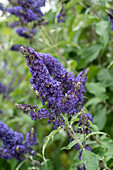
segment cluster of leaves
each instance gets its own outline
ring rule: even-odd
[[[64,0],[50,0],[49,2],[51,9],[45,13],[45,16],[48,20],[49,24],[45,26],[41,26],[37,28],[37,33],[34,38],[33,42],[18,36],[9,26],[9,24],[15,21],[15,17],[3,12],[5,19],[0,21],[0,81],[6,85],[10,85],[11,92],[4,96],[0,93],[0,109],[2,110],[2,114],[0,114],[1,120],[7,124],[11,128],[25,135],[33,126],[37,133],[38,144],[36,147],[37,154],[36,158],[42,163],[41,169],[58,169],[62,170],[67,169],[71,170],[76,169],[79,167],[80,162],[78,158],[79,151],[71,149],[78,141],[74,140],[70,143],[65,131],[61,129],[53,130],[53,127],[48,125],[46,120],[37,120],[36,122],[32,121],[28,115],[25,115],[20,111],[15,108],[15,103],[24,103],[33,105],[37,104],[40,109],[42,106],[41,102],[35,99],[35,94],[31,88],[30,81],[31,76],[27,66],[26,68],[25,60],[20,53],[10,51],[11,46],[14,44],[24,44],[24,46],[30,46],[39,52],[48,53],[57,58],[60,62],[69,71],[73,71],[77,75],[82,69],[89,68],[88,80],[86,84],[85,104],[89,113],[93,114],[94,124],[90,123],[92,133],[86,136],[87,142],[93,150],[93,153],[87,150],[83,150],[81,162],[85,164],[86,169],[90,170],[91,169],[97,170],[99,165],[105,169],[113,169],[113,124],[112,125],[113,119],[112,115],[113,109],[113,100],[112,96],[113,90],[113,60],[112,47],[113,41],[112,39],[113,33],[110,22],[105,11],[107,9],[112,9],[113,3],[109,0],[90,0],[86,1],[72,0],[68,1]],[[1,170],[10,169],[14,169],[19,165],[17,169],[21,168],[22,169],[32,169],[35,163],[31,157],[27,159],[31,161],[26,161],[23,165],[13,160],[7,161],[0,159],[0,164]],[[61,11],[62,3],[65,4],[66,16],[64,23],[57,23],[56,15]],[[70,123],[77,127],[76,122],[80,119],[76,116],[72,118]],[[83,141],[83,135],[78,135],[78,140]],[[10,1],[9,6],[15,2]],[[4,62],[7,67],[3,68]],[[13,84],[10,84],[13,78]],[[42,160],[46,161],[45,165]],[[42,157],[40,154],[42,149]],[[49,160],[45,160],[47,156]],[[30,163],[28,162],[32,162],[32,168]],[[101,129],[104,133],[100,132]],[[44,153],[46,148],[46,154]]]

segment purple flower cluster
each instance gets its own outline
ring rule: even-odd
[[[107,13],[110,21],[111,23],[111,28],[113,31],[113,10],[106,10]]]
[[[58,60],[53,57],[49,54],[38,53],[34,51],[34,49],[26,47],[21,47],[21,52],[25,57],[27,61],[27,65],[28,65],[30,69],[29,70],[31,73],[32,78],[31,76],[30,82],[32,85],[35,92],[36,96],[37,99],[41,99],[42,104],[45,105],[46,102],[47,104],[47,109],[42,109],[38,111],[38,113],[34,112],[29,115],[33,115],[32,119],[36,120],[38,118],[42,119],[43,118],[47,118],[49,123],[52,122],[54,127],[54,128],[58,128],[60,126],[64,125],[63,113],[64,114],[69,118],[72,115],[76,115],[76,113],[80,111],[83,106],[82,106],[84,98],[83,97],[83,92],[85,92],[84,87],[85,89],[85,84],[87,80],[87,77],[88,69],[83,70],[75,79],[74,75],[70,72],[67,72],[65,68],[58,62]]]
[[[57,23],[60,23],[65,22],[66,16],[65,8],[64,4],[63,4],[59,14],[58,13],[56,17],[57,19]]]
[[[90,121],[93,123],[93,119],[91,114],[87,113],[84,114],[83,112],[80,116],[80,118],[78,123],[79,129],[78,127],[77,133],[82,133],[80,134],[87,133],[85,134],[91,133],[90,128],[89,120]]]
[[[45,5],[46,0],[18,0],[18,2],[19,6],[9,8],[8,11],[10,14],[14,15],[19,18],[19,21],[17,21],[10,24],[11,28],[13,28],[20,25],[21,27],[16,30],[16,31],[18,35],[28,39],[32,38],[36,33],[35,27],[41,24],[44,24],[44,20],[43,18],[44,14],[42,13],[41,8],[42,6],[46,6]],[[28,22],[29,24],[29,22],[33,22],[33,24],[31,24],[31,27],[33,28],[29,28]]]
[[[7,86],[0,82],[0,93],[3,94],[7,92]]]
[[[31,129],[31,131],[26,134],[26,138],[25,142],[23,142],[23,138],[24,138],[22,133],[14,132],[13,130],[9,129],[9,127],[2,122],[0,120],[0,140],[2,140],[2,147],[0,149],[0,156],[1,158],[5,158],[6,160],[10,159],[15,158],[20,161],[24,160],[25,158],[25,154],[35,155],[35,151],[30,147],[33,146],[37,144],[37,140],[36,135],[33,129]]]
[[[28,39],[32,38],[36,33],[37,32],[36,29],[32,29],[29,31],[28,29],[21,27],[22,28],[18,28],[16,31],[16,32],[18,35]]]
[[[16,28],[15,27],[19,26],[19,22],[16,21],[10,24],[11,29],[12,28]]]

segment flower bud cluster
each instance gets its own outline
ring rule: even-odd
[[[29,70],[31,73],[32,78],[31,76],[30,82],[32,85],[37,99],[41,99],[42,104],[45,105],[46,102],[47,104],[47,110],[40,110],[40,114],[39,119],[44,118],[48,119],[49,124],[52,121],[54,128],[58,128],[60,126],[64,125],[64,120],[62,114],[63,112],[68,118],[72,115],[76,115],[76,113],[80,111],[83,106],[82,107],[83,101],[83,92],[85,92],[84,88],[85,86],[85,82],[87,81],[87,77],[88,69],[83,70],[75,79],[74,75],[70,72],[67,72],[65,68],[58,62],[58,60],[53,57],[49,54],[38,53],[34,51],[34,49],[26,47],[21,47],[21,52],[25,57],[27,61],[27,65],[28,65],[30,69]],[[44,117],[44,111],[47,112]]]
[[[14,15],[19,18],[18,21],[16,21],[10,24],[11,29],[12,28],[20,26],[20,27],[16,29],[16,32],[18,35],[27,39],[31,39],[32,38],[36,35],[37,31],[35,28],[39,25],[43,24],[44,26],[47,22],[45,24],[44,18],[43,20],[44,15],[41,10],[41,7],[45,6],[46,0],[18,0],[18,2],[19,6],[7,8],[9,9],[7,10],[10,14]],[[17,51],[17,48],[12,48],[13,51]],[[30,23],[32,24],[29,24]]]
[[[24,138],[22,133],[14,132],[13,130],[9,129],[9,127],[2,122],[0,120],[0,140],[2,140],[2,147],[0,149],[0,156],[1,158],[5,158],[6,160],[10,159],[15,158],[20,161],[24,160],[25,158],[25,154],[35,155],[36,152],[30,147],[33,146],[37,144],[37,140],[36,135],[34,131],[34,129],[30,129],[32,130],[26,134],[26,138],[25,142],[23,142],[23,138]]]

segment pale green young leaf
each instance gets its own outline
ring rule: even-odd
[[[54,137],[54,136],[61,128],[60,127],[57,129],[52,131],[45,139],[45,141],[42,149],[42,153],[44,161],[46,162],[45,155],[45,149],[50,140]]]

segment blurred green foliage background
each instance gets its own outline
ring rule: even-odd
[[[60,62],[63,65],[70,71],[74,70],[76,75],[84,68],[89,68],[88,80],[86,85],[85,104],[89,113],[93,115],[95,125],[97,125],[98,129],[108,134],[113,140],[113,32],[111,29],[111,25],[105,10],[108,9],[113,9],[113,2],[110,0],[86,0],[88,1],[80,0],[61,0],[53,1],[49,1],[51,8],[48,12],[45,13],[45,17],[50,23],[43,28],[38,26],[38,31],[32,43],[19,36],[15,33],[15,29],[12,30],[9,26],[11,22],[15,20],[15,17],[5,14],[6,18],[0,20],[0,82],[8,85],[11,81],[13,77],[14,79],[12,86],[16,88],[5,98],[0,93],[0,109],[4,112],[0,115],[0,119],[12,129],[22,133],[25,135],[33,126],[37,134],[38,142],[36,149],[39,154],[40,153],[46,136],[50,133],[53,127],[44,120],[39,120],[35,122],[31,120],[29,115],[24,114],[15,108],[15,103],[37,104],[40,109],[42,107],[41,102],[35,99],[35,95],[30,84],[30,74],[24,58],[19,52],[10,51],[11,46],[14,44],[22,44],[25,46],[30,46],[39,52],[48,53],[57,58]],[[64,131],[60,131],[49,143],[46,152],[47,158],[51,160],[48,164],[48,168],[42,166],[41,169],[66,170],[72,170],[75,163],[77,163],[78,159],[74,149],[69,150],[59,150],[70,142]],[[7,161],[0,158],[0,170],[15,169],[19,163],[15,160],[11,160]],[[60,24],[56,22],[56,16],[61,8],[61,3],[65,3],[66,13],[66,18],[65,22]],[[20,169],[23,170],[27,169],[30,170],[30,166],[28,162],[25,162]],[[68,65],[63,61],[59,53],[66,59]],[[3,62],[7,63],[6,69],[2,69]],[[112,159],[108,164],[113,167]],[[12,3],[10,0],[9,7]],[[36,159],[41,160],[41,157]],[[98,147],[95,151],[99,150]]]

